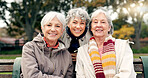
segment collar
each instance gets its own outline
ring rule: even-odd
[[[43,38],[45,42],[47,47],[51,47],[47,41],[46,40],[44,36]],[[51,48],[58,48],[59,47],[59,43],[58,41],[54,47]]]

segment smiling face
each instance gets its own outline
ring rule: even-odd
[[[86,21],[85,21],[78,17],[75,17],[73,20],[72,18],[68,24],[68,28],[69,27],[72,34],[76,37],[79,37],[82,33],[83,35],[83,33],[85,30],[86,25]]]
[[[104,13],[99,13],[99,14],[92,18],[91,29],[92,32],[94,37],[106,37],[107,36],[109,31],[110,31],[111,27],[111,25],[110,27],[106,17]]]
[[[55,17],[50,21],[49,20],[48,24],[45,24],[43,28],[41,28],[44,35],[44,36],[48,42],[53,41],[57,41],[60,37],[62,34],[64,30],[62,29],[63,27],[62,23],[59,21],[57,17]]]

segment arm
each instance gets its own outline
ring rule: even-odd
[[[69,55],[69,62],[70,60],[69,64],[70,63],[66,73],[65,78],[72,78],[73,73],[73,69],[72,58],[70,54]]]
[[[38,63],[36,59],[36,57],[34,51],[34,45],[33,47],[32,43],[28,42],[30,43],[25,44],[23,47],[22,60],[21,65],[23,76],[25,78],[62,78],[57,76],[56,76],[43,73],[40,69],[39,71]]]
[[[133,61],[133,53],[129,45],[129,42],[127,41],[126,40],[124,44],[121,44],[125,46],[126,47],[122,50],[124,50],[123,53],[124,51],[123,55],[123,59],[121,61],[121,66],[120,64],[119,68],[116,69],[120,72],[117,74],[116,74],[114,78],[136,78],[136,74],[134,70]]]
[[[75,69],[76,73],[76,78],[85,78],[84,69],[84,67],[81,60],[82,55],[79,54],[81,53],[79,49],[78,50],[76,61],[76,65]]]

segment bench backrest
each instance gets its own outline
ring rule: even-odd
[[[1,58],[0,63],[0,73],[3,72],[14,72],[11,74],[0,74],[0,78],[19,78],[20,74],[21,70],[20,72],[21,66],[21,57],[19,57],[14,60],[3,60],[5,59],[2,60]],[[148,78],[145,74],[148,72],[148,69],[144,68],[143,65],[143,61],[145,60],[141,59],[143,60],[139,59],[134,59],[133,65],[134,63],[134,69],[137,73],[137,77],[135,78]],[[148,66],[148,62],[146,65]],[[142,56],[141,58],[143,58]]]

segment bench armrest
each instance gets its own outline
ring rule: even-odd
[[[148,56],[140,56],[140,57],[142,61],[144,72],[144,78],[148,78]]]
[[[21,66],[21,57],[17,57],[14,62],[13,67],[12,78],[20,78],[20,74]]]

